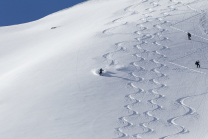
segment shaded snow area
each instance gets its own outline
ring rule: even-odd
[[[0,28],[0,123],[0,138],[5,139],[208,139],[208,133],[208,16],[208,1],[204,0],[91,0],[68,9],[57,12],[36,21],[19,25],[4,27]],[[104,68],[103,77],[98,74],[100,68]],[[197,68],[195,63],[199,59],[201,67]],[[187,32],[191,32],[191,40],[188,40]]]
[[[208,11],[207,11],[203,13],[201,18],[200,19],[200,26],[203,33],[204,31],[205,35],[208,35]]]

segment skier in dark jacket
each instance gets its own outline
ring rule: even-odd
[[[99,73],[100,75],[101,77],[102,75],[102,71],[105,71],[101,68]]]
[[[200,61],[199,60],[195,62],[195,65],[197,65],[197,68],[200,68]]]
[[[188,39],[191,40],[191,35],[188,31],[187,36],[188,34]]]

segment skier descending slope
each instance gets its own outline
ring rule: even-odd
[[[100,75],[101,77],[102,75],[102,71],[105,71],[101,68],[99,73]]]
[[[187,36],[188,34],[188,39],[191,40],[191,35],[188,31]]]
[[[200,63],[199,65],[200,61],[199,60],[195,62],[195,65],[197,65],[197,68],[200,68]]]

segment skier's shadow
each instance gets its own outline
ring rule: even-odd
[[[103,73],[102,72],[102,76],[109,77],[116,77],[111,75],[111,74],[115,74],[115,73],[107,71]]]
[[[134,81],[129,79],[116,76],[111,75],[114,74],[115,74],[115,73],[107,71],[104,73],[102,73],[102,76],[107,77],[112,77],[119,78],[129,81]]]
[[[203,68],[199,67],[202,69],[204,69],[208,70],[208,68]]]

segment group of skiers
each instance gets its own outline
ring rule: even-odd
[[[200,68],[200,61],[198,59],[195,63],[195,65],[198,67],[196,68]],[[187,33],[188,37],[188,40],[191,40],[191,35],[188,31]],[[105,71],[101,68],[99,72],[99,75],[102,76],[102,71]]]
[[[195,65],[198,67],[196,68],[200,68],[200,61],[198,59],[195,63]],[[188,37],[188,40],[191,40],[191,35],[188,31],[187,33]]]

